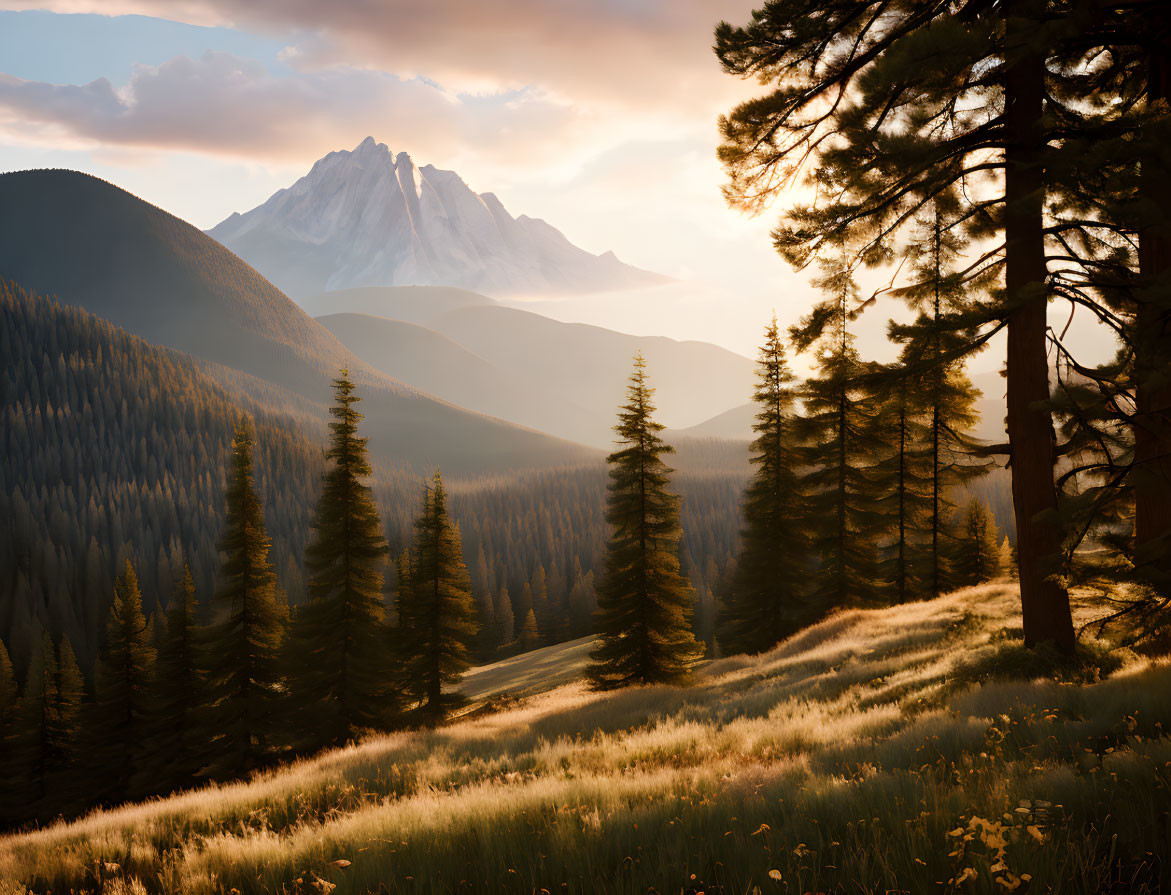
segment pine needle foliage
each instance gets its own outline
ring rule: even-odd
[[[983,501],[974,498],[967,504],[957,527],[954,549],[954,579],[957,587],[973,586],[995,579],[1005,573],[1002,540],[991,512]]]
[[[1104,4],[1050,0],[887,2],[883,0],[845,0],[826,5],[805,0],[768,0],[743,27],[717,25],[715,51],[727,73],[759,79],[766,92],[737,106],[720,121],[724,140],[718,152],[729,174],[728,200],[756,211],[806,173],[811,184],[773,232],[774,245],[798,269],[850,246],[853,264],[888,265],[917,215],[946,193],[963,195],[962,215],[954,223],[986,246],[965,270],[965,281],[979,299],[965,329],[964,353],[977,350],[998,331],[1006,330],[1007,411],[1025,643],[1030,646],[1049,641],[1068,653],[1075,645],[1068,594],[1059,576],[1063,539],[1054,473],[1057,462],[1049,399],[1047,306],[1053,284],[1047,264],[1045,206],[1051,171],[1062,166],[1073,129],[1054,112],[1053,99],[1108,55],[1109,29],[1096,29]],[[1084,52],[1084,62],[1063,68],[1052,63],[1075,45]],[[995,187],[973,187],[987,177]],[[1056,251],[1065,267],[1068,249]]]
[[[253,446],[251,425],[245,420],[239,424],[232,445],[232,466],[226,494],[227,520],[220,547],[223,557],[219,587],[211,600],[214,619],[207,632],[205,658],[208,705],[206,726],[210,734],[209,759],[202,773],[216,780],[238,777],[271,761],[279,748],[282,692],[280,653],[287,614],[269,558],[271,542],[266,531],[262,504],[256,491],[252,456]]]
[[[363,415],[354,407],[360,400],[345,368],[333,382],[335,397],[331,438],[314,527],[314,539],[306,549],[309,601],[298,609],[293,639],[295,658],[294,698],[312,747],[342,744],[363,730],[386,726],[392,702],[388,657],[383,645],[383,580],[388,548],[370,485],[371,468],[367,457],[367,439],[357,433]]]
[[[18,753],[19,745],[20,699],[15,671],[5,644],[0,640],[0,825],[10,825],[18,819],[23,808],[20,792],[25,783],[21,776],[22,768]]]
[[[206,741],[206,732],[200,723],[200,710],[204,702],[204,680],[199,671],[199,634],[195,588],[190,569],[185,566],[182,580],[174,582],[174,588],[166,607],[155,672],[155,698],[149,774],[155,791],[166,793],[191,786],[196,782],[203,753],[201,743]]]
[[[636,355],[626,403],[619,409],[616,431],[621,448],[608,456],[610,468],[606,520],[610,527],[597,594],[598,645],[591,653],[590,680],[597,689],[609,689],[638,684],[685,682],[703,652],[692,633],[690,625],[695,596],[690,584],[679,572],[679,544],[682,533],[679,517],[679,498],[668,489],[671,471],[661,457],[674,451],[657,434],[664,428],[653,419],[653,390],[647,382],[645,359]]]
[[[893,452],[878,465],[886,487],[885,501],[896,537],[887,566],[895,601],[937,596],[953,587],[947,564],[949,523],[955,508],[953,497],[959,487],[986,473],[990,466],[971,430],[979,420],[974,406],[979,394],[965,373],[964,347],[973,339],[973,317],[979,314],[969,286],[954,267],[969,243],[953,222],[959,211],[953,196],[937,197],[930,210],[922,215],[905,254],[910,263],[911,283],[897,291],[917,316],[908,323],[890,323],[890,340],[903,346],[898,362],[887,367],[874,382],[874,389],[886,391],[883,428],[892,433]]]
[[[128,560],[114,585],[114,598],[108,614],[105,639],[100,649],[96,667],[91,757],[94,776],[101,788],[103,799],[112,800],[128,795],[142,795],[132,785],[136,772],[140,768],[150,730],[153,706],[153,675],[156,656],[142,608],[142,596],[134,567]]]
[[[765,651],[796,630],[808,616],[804,583],[808,578],[809,565],[804,526],[802,497],[797,487],[797,470],[800,460],[795,438],[793,375],[789,369],[775,314],[767,327],[757,366],[758,381],[753,396],[757,409],[751,459],[757,470],[745,493],[742,544],[735,575],[721,605],[718,629],[719,644],[726,653],[757,653]]]
[[[475,604],[471,592],[470,576],[463,560],[460,531],[449,515],[447,493],[438,470],[429,484],[425,485],[422,512],[415,524],[415,536],[408,560],[400,564],[400,588],[398,598],[399,641],[403,654],[403,685],[406,697],[416,704],[414,711],[421,724],[432,725],[442,723],[451,711],[465,702],[457,688],[463,673],[470,665],[470,655],[476,632]]]
[[[861,384],[874,368],[861,360],[848,326],[861,301],[849,267],[844,264],[827,264],[817,284],[827,296],[790,332],[799,351],[816,347],[815,363],[816,375],[805,382],[800,393],[804,411],[797,421],[796,431],[802,448],[802,473],[798,486],[805,498],[807,527],[812,553],[819,563],[809,597],[812,614],[817,617],[837,608],[873,605],[882,600],[878,545],[889,523],[881,506],[873,465],[890,447],[877,432],[877,410],[872,397]]]

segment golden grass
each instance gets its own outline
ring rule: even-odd
[[[997,676],[1000,665],[1012,665],[1019,597],[1007,581],[893,609],[843,612],[759,657],[731,657],[708,663],[689,688],[651,687],[601,694],[572,682],[528,697],[504,711],[467,718],[443,730],[384,736],[236,784],[127,807],[0,840],[0,878],[16,891],[169,892],[452,892],[680,892],[700,879],[727,892],[1045,890],[1095,892],[1124,877],[1131,892],[1155,885],[1169,873],[1151,856],[1171,853],[1165,814],[1171,771],[1171,666],[1128,655],[1110,678],[1085,685]],[[577,644],[474,674],[478,693],[532,692],[545,670],[560,681],[580,666],[586,646]]]

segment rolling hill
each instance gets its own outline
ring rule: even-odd
[[[392,154],[386,145],[367,138],[352,151],[334,151],[316,162],[308,174],[247,213],[235,213],[207,232],[245,259],[293,296],[358,286],[432,285],[459,286],[497,294],[543,294],[628,288],[666,281],[665,277],[625,265],[610,251],[597,256],[573,245],[560,231],[543,220],[511,215],[493,193],[474,193],[455,172],[415,164],[407,153]]]
[[[331,377],[345,366],[363,386],[364,409],[372,438],[382,459],[422,468],[439,464],[449,471],[476,474],[536,465],[558,465],[590,458],[591,453],[581,447],[465,410],[397,382],[361,362],[335,337],[244,262],[196,228],[100,179],[71,171],[26,171],[0,175],[0,275],[42,294],[82,307],[153,343],[182,351],[218,367],[217,378],[227,387],[282,412],[313,415],[324,421]]]
[[[660,421],[672,426],[689,426],[738,403],[753,390],[754,365],[749,359],[708,343],[629,335],[590,325],[560,322],[464,291],[383,288],[329,293],[306,300],[307,307],[332,310],[318,319],[361,359],[388,375],[460,405],[584,443],[608,447],[616,409],[623,399],[632,356],[639,350],[647,358]]]
[[[550,657],[539,651],[478,675],[492,677],[492,691],[533,694],[442,728],[384,735],[235,784],[192,792],[0,838],[0,878],[51,893],[93,887],[109,893],[257,893],[622,892],[954,892],[1041,891],[1155,893],[1168,883],[1166,803],[1171,784],[1171,665],[1128,654],[1090,658],[1052,678],[1008,632],[1019,627],[1019,595],[1012,583],[1002,582],[888,609],[843,611],[759,656],[722,658],[702,666],[693,687],[653,686],[600,694],[556,675],[543,695],[533,683]],[[582,666],[574,645],[561,650],[570,671]]]

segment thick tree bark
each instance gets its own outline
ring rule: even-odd
[[[1005,87],[1006,145],[1005,197],[1006,287],[1009,300],[1015,304],[1007,326],[1007,424],[1011,454],[1012,490],[1018,542],[1018,559],[1024,636],[1027,647],[1050,641],[1065,651],[1073,648],[1074,637],[1068,593],[1052,576],[1056,571],[1061,536],[1053,516],[1058,506],[1054,481],[1055,438],[1050,411],[1044,406],[1050,396],[1046,344],[1046,270],[1043,228],[1044,176],[1040,121],[1044,95],[1044,61],[1042,55],[1020,49],[1036,36],[1029,24],[1037,4],[1034,0],[1019,0],[1008,5],[1007,37],[1009,58]]]
[[[1139,259],[1142,284],[1136,323],[1136,416],[1133,425],[1136,467],[1133,477],[1135,500],[1135,558],[1137,567],[1164,593],[1171,592],[1171,303],[1166,294],[1171,287],[1171,246],[1166,225],[1171,203],[1171,173],[1160,163],[1159,152],[1153,148],[1144,155],[1141,179],[1144,196],[1158,208],[1164,219],[1141,232]],[[1166,47],[1160,47],[1151,54],[1148,102],[1167,102],[1171,89],[1171,60]]]

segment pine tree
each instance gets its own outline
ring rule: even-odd
[[[756,472],[745,494],[744,507],[745,522],[737,574],[721,607],[717,634],[724,653],[766,651],[798,628],[807,616],[802,587],[808,576],[808,557],[802,521],[802,497],[797,489],[798,456],[794,433],[792,374],[788,368],[775,316],[767,328],[757,367],[758,382],[753,396],[758,408],[754,428],[756,437],[751,446]]]
[[[403,659],[404,686],[408,697],[417,704],[416,713],[423,724],[434,725],[441,723],[450,710],[462,704],[463,698],[454,688],[469,665],[470,650],[475,636],[475,608],[470,589],[470,577],[463,560],[459,527],[449,518],[446,493],[440,473],[436,472],[431,484],[424,488],[423,512],[416,521],[408,580],[401,582],[398,603]]]
[[[271,761],[277,751],[281,728],[280,678],[280,653],[287,610],[277,590],[274,571],[269,560],[270,541],[265,528],[262,505],[254,487],[251,428],[247,421],[240,423],[232,443],[232,466],[226,494],[227,518],[220,549],[223,556],[219,587],[211,601],[215,618],[207,633],[204,655],[208,705],[205,724],[211,739],[203,774],[217,780],[238,777]]]
[[[1046,172],[1061,165],[1065,143],[1051,132],[1057,118],[1046,114],[1046,99],[1061,91],[1056,82],[1077,82],[1080,67],[1046,66],[1056,49],[1087,40],[1081,29],[1068,27],[1069,5],[1051,0],[1018,0],[1003,4],[935,1],[892,5],[874,0],[851,0],[828,7],[799,0],[770,0],[743,29],[720,23],[716,33],[716,52],[726,71],[771,85],[768,95],[744,102],[720,122],[725,140],[719,151],[732,176],[727,196],[742,207],[759,210],[801,171],[814,171],[813,203],[792,208],[774,234],[774,244],[798,268],[849,242],[859,263],[886,264],[910,220],[937,197],[966,184],[977,171],[1003,172],[1003,200],[983,196],[967,199],[959,226],[983,241],[1003,233],[1002,251],[988,250],[971,268],[966,280],[986,292],[958,328],[972,333],[963,350],[975,350],[1003,328],[1006,332],[1008,431],[1018,540],[1024,639],[1029,646],[1048,640],[1069,651],[1074,641],[1068,594],[1055,573],[1063,558],[1054,474],[1056,455],[1050,411],[1046,324],[1048,298],[1045,241]]]
[[[0,826],[7,826],[16,822],[23,814],[23,801],[20,797],[22,785],[21,774],[23,769],[19,760],[19,742],[20,702],[15,674],[6,646],[0,640]]]
[[[79,777],[78,770],[84,766],[84,714],[87,707],[85,682],[69,639],[63,635],[57,649],[56,676],[55,683],[56,701],[51,732],[52,737],[57,744],[57,772],[51,777],[50,787],[60,808],[69,814],[78,811],[91,801],[92,791]]]
[[[82,732],[81,708],[84,695],[84,684],[72,650],[67,640],[63,640],[60,649],[56,648],[48,632],[43,632],[38,646],[31,658],[14,730],[15,744],[11,757],[16,769],[12,798],[13,819],[49,818],[63,811],[72,812],[81,807],[84,795],[78,784],[85,777],[77,774]]]
[[[158,650],[155,680],[155,697],[148,769],[150,781],[144,781],[142,789],[152,785],[156,792],[167,793],[189,787],[196,782],[205,750],[200,744],[207,736],[200,723],[200,712],[204,702],[203,680],[199,672],[197,606],[194,582],[189,568],[184,567],[182,580],[175,582],[175,589],[167,605]]]
[[[541,644],[538,625],[534,610],[530,609],[526,614],[520,626],[517,636],[517,642],[521,652],[527,652],[538,648]]]
[[[495,605],[495,618],[497,627],[499,631],[498,638],[498,646],[503,647],[514,642],[515,638],[515,616],[510,596],[507,587],[502,587],[499,591]]]
[[[325,458],[332,463],[323,476],[323,488],[314,525],[315,539],[306,550],[309,602],[298,609],[298,623],[294,632],[295,674],[293,690],[308,738],[302,745],[312,748],[341,744],[366,729],[385,727],[393,703],[387,653],[382,649],[383,601],[383,574],[388,548],[367,479],[372,473],[367,457],[367,439],[357,434],[362,416],[354,407],[359,400],[345,368],[333,383],[335,394],[331,443]]]
[[[550,644],[554,642],[556,623],[555,616],[549,598],[549,592],[546,573],[543,565],[539,562],[529,581],[532,609],[537,626],[539,641],[543,644]]]
[[[804,410],[794,429],[802,449],[802,473],[798,486],[806,501],[805,518],[812,554],[819,564],[810,594],[810,613],[815,618],[839,607],[872,605],[880,601],[882,592],[877,544],[888,523],[878,501],[879,493],[870,469],[891,446],[878,436],[874,403],[860,384],[873,369],[859,358],[848,323],[859,298],[850,271],[844,264],[828,265],[818,283],[827,296],[791,333],[799,351],[817,346],[816,376],[806,381],[800,393]]]
[[[65,756],[54,736],[57,698],[56,687],[57,675],[55,649],[48,633],[43,631],[29,659],[20,706],[17,758],[20,770],[16,779],[20,785],[18,815],[22,818],[54,814],[56,806],[51,796],[51,788],[54,776],[61,769]]]
[[[679,545],[682,532],[679,519],[679,498],[669,491],[670,470],[661,457],[674,451],[658,435],[664,426],[654,421],[653,389],[647,383],[645,362],[640,354],[635,356],[627,403],[620,408],[615,428],[621,447],[607,458],[610,466],[606,520],[610,527],[597,594],[598,643],[592,652],[589,676],[595,688],[610,689],[634,684],[677,683],[688,679],[692,666],[703,654],[690,629],[694,597],[690,584],[679,573]]]
[[[134,567],[128,560],[114,584],[114,598],[107,617],[105,638],[100,650],[95,671],[95,702],[92,713],[92,740],[90,758],[99,801],[111,802],[136,797],[143,794],[134,790],[131,782],[144,760],[144,746],[150,731],[153,664],[155,657],[142,608],[142,597]]]
[[[893,532],[893,542],[886,549],[887,557],[881,562],[880,575],[885,591],[893,602],[902,603],[922,596],[925,559],[929,562],[924,545],[923,530],[930,517],[932,472],[923,453],[928,427],[924,418],[924,395],[919,377],[908,375],[902,367],[895,366],[889,379],[885,376],[870,384],[871,395],[878,407],[875,426],[889,435],[891,449],[878,459],[871,471],[877,486],[883,492],[877,503]]]
[[[1003,575],[1001,537],[991,513],[983,501],[973,499],[967,505],[958,526],[955,541],[953,562],[956,585],[962,587],[977,585]]]

